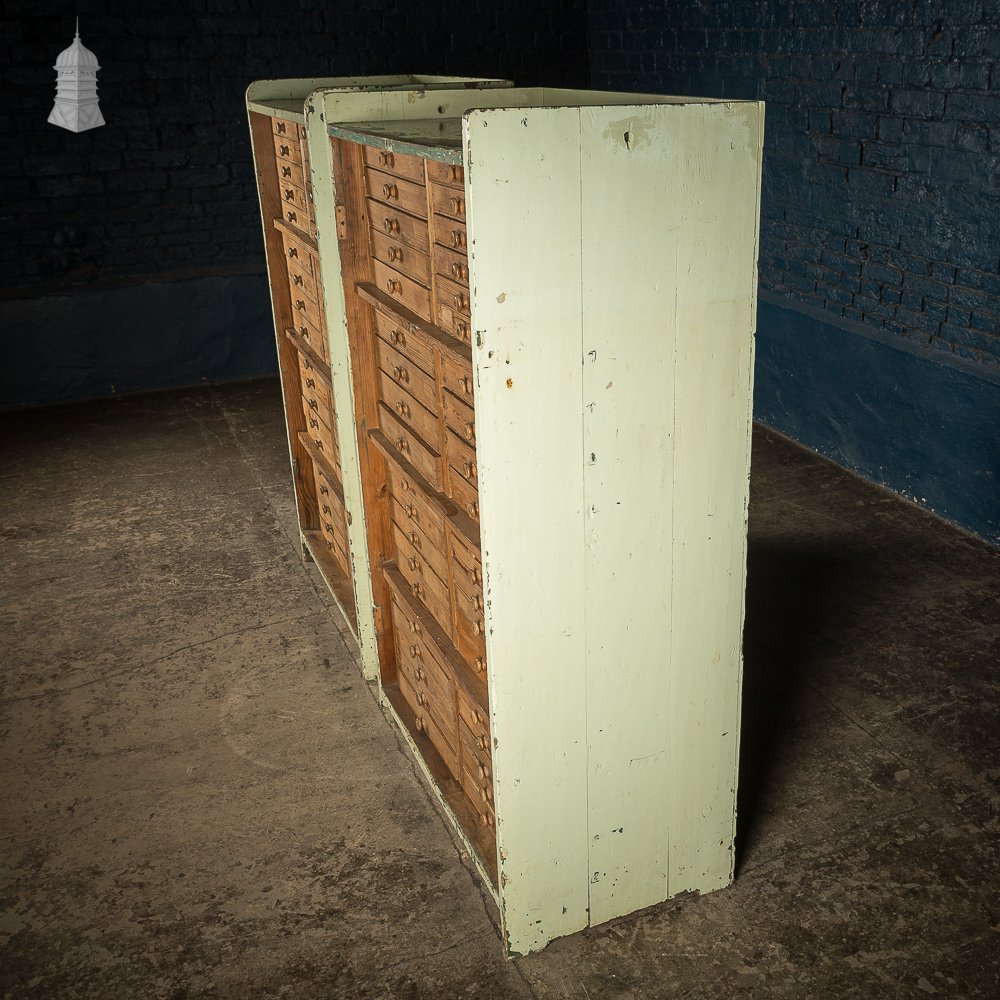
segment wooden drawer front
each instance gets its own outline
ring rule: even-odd
[[[446,389],[442,394],[443,409],[446,424],[463,440],[471,446],[475,447],[475,421],[474,410],[462,400]]]
[[[372,230],[383,233],[405,244],[427,252],[429,248],[429,238],[427,220],[408,215],[373,199],[368,199],[369,220]]]
[[[435,214],[433,219],[434,243],[459,251],[465,251],[467,247],[467,232],[465,224],[454,219],[447,218],[439,214]]]
[[[451,478],[453,485],[456,475],[464,479],[471,487],[478,491],[478,470],[475,449],[471,447],[461,439],[449,428],[447,435],[447,448],[448,462],[453,472]]]
[[[455,395],[458,399],[466,401],[469,405],[473,405],[474,397],[471,363],[447,353],[442,352],[442,381],[445,389]]]
[[[471,345],[470,317],[457,312],[444,303],[439,299],[437,310],[437,325],[460,341]]]
[[[376,170],[419,183],[424,185],[424,161],[418,156],[397,153],[366,146],[364,150],[364,157],[367,166]]]
[[[298,136],[298,127],[297,123],[291,121],[278,118],[272,118],[273,134],[277,135],[294,138]]]
[[[305,181],[303,169],[301,165],[281,159],[276,159],[276,165],[279,182],[282,186],[290,184],[294,185],[305,190]]]
[[[400,672],[415,692],[417,705],[429,713],[445,737],[455,756],[457,756],[458,735],[458,722],[453,687],[440,673],[432,661],[421,658],[422,647],[397,631],[396,636],[397,660]]]
[[[382,371],[386,373],[433,413],[437,413],[437,400],[435,379],[421,368],[413,364],[402,354],[384,341],[379,340],[378,345],[379,364]],[[436,433],[431,440],[437,441]]]
[[[444,523],[443,519],[425,499],[421,490],[403,473],[391,464],[388,468],[391,494],[399,506],[401,515],[406,521],[400,521],[401,526],[415,525],[433,546],[443,550],[445,542]]]
[[[375,315],[378,334],[381,338],[407,358],[411,360],[425,372],[433,375],[435,369],[433,348],[417,334],[405,330],[389,317],[380,312],[376,311]]]
[[[325,420],[330,421],[335,410],[328,385],[329,371],[326,372],[326,381],[315,368],[312,362],[303,354],[299,352],[299,364],[303,396],[316,399],[318,403],[318,409]]]
[[[381,397],[387,406],[396,414],[398,418],[410,426],[422,437],[430,443],[438,440],[439,426],[436,416],[419,402],[382,370],[380,374]]]
[[[425,286],[430,285],[430,260],[427,254],[375,230],[371,230],[372,253],[375,258],[380,260]]]
[[[302,399],[303,412],[306,420],[306,432],[309,438],[324,455],[332,461],[336,453],[332,431],[328,422],[318,408],[318,401],[313,397],[308,397],[304,395]]]
[[[457,746],[458,722],[454,685],[422,641],[400,629],[395,630],[398,661],[400,668],[415,691],[425,690],[432,702],[432,711],[443,731],[447,733],[451,742]],[[394,615],[400,613],[398,603],[394,602]]]
[[[482,613],[467,613],[464,607],[459,607],[455,616],[455,644],[461,654],[474,669],[478,669],[477,664],[480,660],[485,661],[486,655],[484,619]]]
[[[369,168],[366,172],[366,187],[369,196],[382,204],[408,213],[426,219],[428,213],[425,186]]]
[[[454,313],[462,316],[469,317],[471,313],[471,306],[470,291],[467,285],[463,286],[447,278],[439,277],[437,284],[438,290],[438,300],[442,305],[447,307]]]
[[[279,190],[283,205],[298,208],[308,214],[309,202],[304,188],[286,181],[281,184]]]
[[[475,738],[478,749],[477,758],[489,764],[491,759],[489,739],[490,735],[490,727],[488,711],[486,705],[480,705],[477,701],[463,685],[457,685],[456,690],[459,717]],[[485,749],[482,745],[482,740],[485,736],[486,742]],[[481,755],[484,751],[487,755],[484,759]]]
[[[475,613],[483,611],[483,586],[481,562],[477,553],[458,540],[457,532],[452,531],[450,535],[452,542],[452,568],[456,591],[456,600],[462,601],[464,606],[469,613]]]
[[[310,233],[315,239],[315,232],[311,229],[312,219],[309,211],[283,202],[282,209],[282,218],[291,225],[305,233]]]
[[[431,202],[433,211],[451,220],[465,222],[466,216],[465,194],[463,190],[447,187],[431,186]]]
[[[295,329],[303,338],[324,360],[328,360],[328,345],[325,332],[318,329],[310,323],[302,320],[297,316],[297,324]]]
[[[452,632],[450,603],[446,586],[422,559],[418,557],[398,528],[394,532],[397,548],[397,564],[401,573],[409,585],[412,597],[423,604],[447,634]]]
[[[402,457],[409,461],[426,480],[437,490],[442,490],[442,479],[441,456],[435,447],[425,441],[410,428],[397,419],[394,413],[380,402],[379,407],[379,419],[381,428]]]
[[[397,499],[392,500],[392,518],[395,529],[402,533],[405,538],[417,554],[425,559],[443,583],[447,582],[448,576],[446,551],[444,547],[433,543],[407,515],[406,511]]]
[[[275,154],[277,158],[291,163],[302,165],[302,157],[300,144],[297,138],[291,138],[286,136],[276,135],[273,137],[274,143]]]
[[[300,324],[305,323],[318,332],[325,335],[326,331],[322,310],[316,301],[308,297],[300,291],[292,290],[291,295],[294,321],[297,329]]]
[[[460,475],[453,475],[451,479],[451,495],[459,507],[475,522],[479,522],[478,490]]]
[[[495,829],[495,812],[493,802],[492,781],[487,768],[477,764],[476,772],[468,770],[463,760],[461,767],[460,782],[464,791],[471,801],[478,812],[480,825],[487,829]],[[488,776],[482,779],[477,776],[480,769]]]
[[[430,293],[428,289],[376,259],[373,263],[375,282],[378,288],[425,320],[430,321]]]
[[[435,244],[433,248],[434,269],[436,273],[445,277],[468,288],[469,280],[468,258],[465,253]]]
[[[451,164],[433,160],[426,160],[426,172],[428,181],[437,184],[447,185],[464,189],[464,170],[461,165]]]
[[[455,748],[450,744],[428,708],[418,703],[417,694],[404,673],[400,672],[398,676],[400,692],[415,714],[415,725],[418,732],[426,735],[439,753],[452,774],[456,774],[458,770],[458,756]]]
[[[281,230],[281,234],[286,260],[289,264],[294,266],[300,271],[318,280],[318,269],[311,250],[303,243],[287,232]]]
[[[319,306],[319,299],[316,279],[312,275],[297,264],[292,258],[286,260],[291,291],[293,296],[299,295],[303,293]]]

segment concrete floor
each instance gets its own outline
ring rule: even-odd
[[[0,992],[5,997],[73,998],[324,997],[371,998],[1000,997],[1000,556],[931,517],[764,432],[754,439],[739,869],[734,887],[709,896],[684,898],[555,943],[538,955],[504,963],[491,905],[358,672],[325,588],[299,556],[277,383],[261,382],[10,415],[0,418],[3,577],[0,581],[0,772],[3,776],[0,839]]]

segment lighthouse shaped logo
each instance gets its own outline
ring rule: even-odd
[[[105,125],[98,101],[97,92],[97,72],[100,67],[96,55],[81,44],[79,32],[79,21],[77,17],[75,38],[70,46],[58,55],[54,68],[57,75],[55,102],[47,122],[75,132],[79,132]]]

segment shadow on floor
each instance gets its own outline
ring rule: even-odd
[[[872,580],[871,567],[859,566],[857,556],[840,554],[828,541],[815,548],[749,539],[748,558],[738,802],[736,869],[739,873],[754,824],[795,699],[806,677],[816,677],[824,655],[823,633],[836,626],[835,600],[847,590],[859,602],[865,601],[865,580]]]

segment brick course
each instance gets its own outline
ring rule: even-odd
[[[831,0],[827,3],[768,0],[680,0],[671,4],[593,0],[588,11],[592,83],[596,87],[763,100],[767,102],[760,261],[761,287],[830,313],[989,367],[1000,368],[1000,4],[993,0]]]

